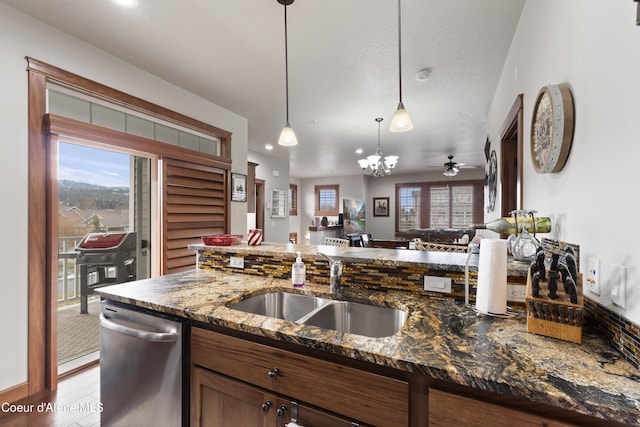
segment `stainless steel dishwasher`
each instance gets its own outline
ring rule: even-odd
[[[188,376],[185,347],[188,340],[184,337],[189,331],[188,320],[173,317],[104,300],[101,305],[100,326],[100,387],[102,407],[101,420],[101,427],[118,426],[188,426]]]

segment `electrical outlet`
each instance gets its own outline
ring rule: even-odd
[[[436,276],[428,276],[424,275],[424,291],[431,291],[443,293],[451,293],[451,278],[442,277]]]
[[[231,256],[230,259],[230,267],[234,268],[238,268],[243,269],[244,267],[244,258],[242,257],[235,257]]]
[[[526,296],[526,286],[522,285],[507,285],[507,300],[517,302],[526,302],[525,294]]]
[[[600,295],[600,260],[596,258],[589,258],[588,261],[587,277],[586,279],[587,283],[587,287],[592,294]]]
[[[611,295],[610,295],[612,303],[624,309],[626,308],[626,268],[623,266],[612,265],[611,286]]]

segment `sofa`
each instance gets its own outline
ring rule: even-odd
[[[405,232],[399,233],[397,237],[401,237],[410,240],[418,238],[422,241],[427,242],[452,243],[459,240],[466,234],[469,242],[475,237],[476,230],[467,228],[463,229],[435,228],[417,228],[415,229],[411,229]]]

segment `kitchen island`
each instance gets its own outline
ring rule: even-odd
[[[295,292],[330,297],[328,285],[310,282],[303,289],[292,289],[290,280],[216,270],[198,270],[102,288],[97,291],[102,297],[140,307],[193,319],[194,329],[215,331],[277,347],[281,345],[288,350],[336,361],[352,362],[359,367],[379,367],[397,378],[405,374],[411,391],[410,402],[411,419],[438,425],[435,415],[444,412],[437,402],[450,402],[449,397],[463,396],[462,404],[479,401],[490,404],[492,409],[510,407],[566,422],[558,425],[640,425],[640,383],[637,369],[622,359],[597,336],[586,332],[580,345],[527,333],[524,316],[502,319],[478,315],[459,302],[392,289],[379,290],[353,287],[345,289],[343,297],[350,300],[403,309],[408,313],[406,323],[396,335],[383,338],[372,338],[333,331],[235,310],[228,307],[254,294],[276,291]],[[416,263],[432,270],[465,270],[466,255],[450,254],[449,260],[441,254],[420,254],[415,251],[375,249],[373,256],[378,264],[405,269]],[[243,254],[267,252],[272,255],[292,255],[302,247],[304,257],[311,258],[318,249],[357,264],[368,259],[362,248],[303,247],[299,245],[268,246],[253,248],[239,246],[226,248],[197,248],[200,258],[212,252]],[[458,409],[444,408],[455,416]]]

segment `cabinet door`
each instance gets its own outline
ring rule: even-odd
[[[452,426],[483,427],[489,426],[496,427],[575,427],[575,425],[561,422],[537,415],[458,395],[429,388],[429,427],[448,427]]]
[[[267,393],[260,389],[228,378],[198,367],[192,366],[191,409],[191,426],[214,427],[242,426],[263,427],[276,427],[276,399],[275,395]]]
[[[277,406],[282,412],[282,407],[286,408],[285,416],[278,418],[278,427],[283,427],[291,421],[294,410],[296,415],[297,424],[307,427],[352,427],[355,425],[362,427],[373,427],[369,425],[361,423],[354,424],[355,420],[350,420],[335,414],[330,413],[314,407],[299,403],[295,404],[285,399],[279,399]]]
[[[267,390],[277,395],[290,397],[325,410],[374,425],[395,427],[408,425],[409,415],[409,386],[408,382],[328,361],[194,327],[192,331],[192,346],[191,363]],[[279,370],[274,374],[274,367]]]

